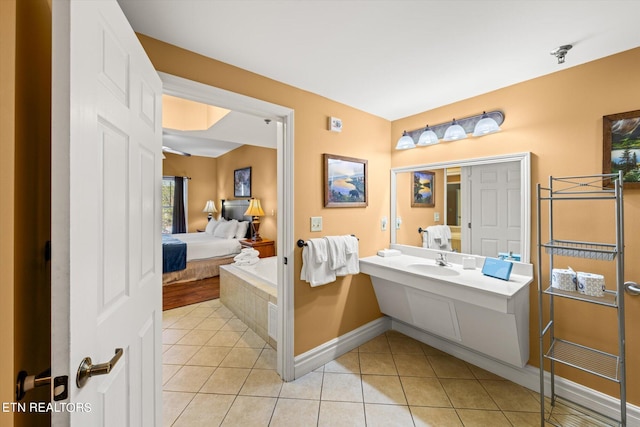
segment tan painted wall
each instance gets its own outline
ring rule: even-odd
[[[208,199],[216,201],[216,209],[220,210],[220,205],[217,196],[217,189],[216,185],[218,170],[218,164],[217,159],[213,158],[196,156],[186,157],[169,153],[165,153],[165,158],[163,161],[163,175],[168,176],[187,176],[191,178],[188,184],[188,222],[187,226],[188,232],[195,232],[199,229],[205,229],[207,222],[207,214],[202,212]]]
[[[0,210],[0,222],[3,227],[0,257],[2,279],[0,283],[0,342],[4,343],[4,349],[0,354],[0,402],[15,402],[14,388],[17,372],[21,370],[36,374],[50,366],[50,268],[44,257],[45,242],[50,239],[50,167],[51,19],[51,5],[47,0],[13,1],[1,1],[0,60],[2,67],[0,89],[1,106],[0,123],[3,155],[0,161],[0,173],[3,183],[4,201]],[[34,413],[21,414],[0,413],[0,424],[21,426],[49,424],[50,415]],[[31,391],[24,401],[49,401],[49,391],[46,387]]]
[[[393,167],[515,152],[531,151],[532,155],[532,196],[537,182],[547,184],[549,175],[564,176],[602,173],[602,116],[610,114],[640,109],[640,84],[637,71],[640,67],[640,47],[574,68],[558,68],[562,71],[393,122],[390,146]],[[420,128],[426,123],[440,123],[449,121],[454,117],[463,117],[495,109],[501,110],[506,114],[501,133],[400,152],[393,149],[403,130]],[[556,331],[564,337],[615,353],[617,330],[612,310],[571,301],[559,301],[557,305],[563,325],[558,324]],[[612,241],[611,226],[604,225],[613,214],[613,210],[594,203],[581,203],[557,216],[556,232],[562,230],[565,240]],[[640,190],[628,190],[625,194],[625,232],[626,258],[625,279],[636,281],[640,280],[640,264],[635,261],[640,250],[640,236],[635,219],[640,216]],[[618,385],[559,366],[556,372],[560,375],[611,395],[617,395]],[[531,285],[530,330],[531,364],[538,365],[537,289],[535,283]],[[640,365],[627,363],[628,400],[636,405],[640,404],[640,384],[632,379],[640,377]],[[560,259],[575,269],[612,274],[612,263],[588,262],[572,259]],[[640,360],[640,336],[630,327],[627,332],[627,361]],[[628,326],[640,324],[640,298],[626,298],[626,320]],[[535,199],[532,203],[532,262],[537,264]],[[549,282],[546,273],[543,281]]]
[[[252,197],[258,198],[266,215],[260,219],[260,227],[259,232],[261,237],[277,241],[277,149],[245,145],[218,157],[217,199],[215,204],[219,207],[221,199],[234,199],[233,176],[234,170],[247,167],[252,167],[251,190]]]
[[[14,211],[15,157],[15,97],[16,93],[15,76],[16,52],[15,48],[16,34],[16,0],[0,1],[0,142],[3,154],[0,158],[0,181],[4,183],[3,194],[4,201],[0,205],[0,224],[4,227],[0,241],[0,326],[0,342],[5,343],[4,348],[0,353],[0,402],[12,402],[14,398],[14,356],[13,352],[14,330],[14,310],[13,306],[15,273],[13,248],[15,239],[14,225],[15,219]],[[0,425],[13,425],[14,414],[0,412]]]
[[[294,227],[295,237],[305,239],[321,235],[336,234],[355,234],[360,238],[361,256],[373,255],[377,249],[388,246],[389,232],[381,232],[378,225],[381,217],[389,215],[389,146],[390,122],[327,99],[141,35],[139,38],[157,70],[295,109],[295,222]],[[297,279],[295,283],[295,322],[294,353],[298,355],[381,316],[368,276],[360,275],[353,278],[322,287],[312,288]],[[369,203],[367,208],[323,208],[322,165],[322,153],[327,153],[369,159]],[[327,131],[327,116],[335,116],[343,119],[344,129],[340,134]],[[310,216],[324,216],[324,229],[322,233],[310,233],[309,228]],[[301,262],[301,251],[296,248],[294,255],[294,277],[299,277]]]

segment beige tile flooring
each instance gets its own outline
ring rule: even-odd
[[[397,332],[389,331],[295,381],[284,383],[275,372],[276,352],[217,300],[213,300],[163,312],[163,426],[350,426],[540,426],[538,394]],[[572,410],[556,408],[553,415],[558,424],[577,426],[599,425],[587,421]]]

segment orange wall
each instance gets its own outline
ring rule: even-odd
[[[0,284],[0,320],[2,324],[0,340],[5,347],[0,356],[0,402],[11,402],[15,400],[14,389],[16,375],[21,369],[35,375],[50,366],[50,266],[44,257],[45,242],[50,239],[50,182],[51,76],[51,4],[46,0],[1,2],[0,61],[2,65],[0,92],[2,107],[0,123],[3,154],[0,165],[4,195],[0,222],[3,228],[0,255],[2,280]],[[0,413],[0,425],[44,425],[50,423],[50,413],[24,413],[16,414]],[[49,401],[49,390],[45,387],[28,392],[25,401]]]
[[[195,232],[199,229],[204,229],[207,224],[207,214],[202,212],[208,199],[216,201],[216,209],[220,210],[220,204],[216,194],[217,190],[216,185],[218,170],[218,164],[217,159],[213,158],[196,156],[187,157],[169,153],[164,153],[165,157],[163,161],[163,176],[177,176],[190,177],[188,184],[188,217],[187,232]]]
[[[262,237],[276,241],[277,227],[276,215],[277,211],[277,149],[245,145],[218,157],[217,199],[215,204],[219,206],[221,199],[234,199],[234,187],[233,182],[234,170],[251,166],[251,196],[259,199],[266,216],[261,218],[259,232]]]
[[[16,40],[16,0],[0,1],[0,138],[3,154],[0,158],[0,179],[4,184],[3,201],[0,205],[0,224],[4,227],[0,241],[0,325],[0,342],[5,343],[5,349],[0,352],[0,402],[12,402],[14,398],[14,356],[13,352],[14,330],[14,310],[13,306],[15,269],[14,264],[14,247],[15,235],[14,228],[15,216],[14,212],[15,156],[15,119],[16,113],[15,108],[16,86],[15,88]],[[14,414],[0,412],[0,425],[13,425]]]
[[[609,57],[558,72],[393,122],[390,145],[392,167],[527,151],[532,152],[532,193],[535,197],[535,183],[547,184],[549,175],[560,176],[597,174],[602,172],[602,116],[640,109],[640,84],[637,71],[640,67],[640,47]],[[393,150],[404,129],[417,129],[428,123],[440,123],[494,109],[502,110],[506,115],[501,133],[404,151]],[[559,301],[556,305],[559,321],[556,327],[557,334],[607,351],[616,352],[617,330],[612,310],[570,301]],[[614,210],[592,203],[580,203],[555,216],[555,231],[562,231],[564,240],[613,241],[611,222]],[[640,216],[640,190],[625,191],[625,247],[627,255],[624,279],[638,281],[640,277],[640,264],[634,261],[640,251],[640,234],[634,221]],[[556,372],[560,375],[611,395],[617,395],[618,385],[559,366]],[[535,281],[530,287],[530,364],[538,365],[537,287]],[[609,288],[613,284],[612,263],[588,262],[572,259],[560,259],[555,262],[568,263],[577,270],[609,273]],[[628,400],[636,405],[640,403],[640,383],[631,379],[640,377],[640,368],[637,364],[627,363]],[[640,360],[640,336],[628,327],[626,336],[627,361]],[[626,321],[628,326],[640,324],[640,298],[626,298]],[[532,263],[537,264],[535,199],[532,203],[532,230],[531,243]],[[546,272],[542,282],[549,283]],[[543,220],[543,230],[547,230],[547,223]]]
[[[291,108],[295,110],[295,145],[294,149],[295,209],[294,232],[296,238],[306,239],[320,235],[343,234],[355,234],[360,238],[361,256],[373,255],[379,249],[389,245],[389,233],[380,231],[378,224],[382,216],[389,216],[389,171],[390,165],[389,148],[390,122],[319,96],[141,35],[139,38],[157,70]],[[294,254],[288,254],[294,259],[295,295],[295,322],[294,353],[298,355],[377,318],[380,314],[369,278],[363,275],[322,287],[313,288],[298,280],[301,264],[301,251],[296,247]],[[322,153],[369,159],[369,203],[367,208],[323,208]],[[327,119],[330,115],[343,119],[344,129],[340,134],[327,131]],[[324,229],[321,234],[309,232],[310,216],[324,216]]]

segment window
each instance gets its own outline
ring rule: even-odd
[[[172,176],[164,176],[162,182],[162,234],[172,234],[176,232],[182,232],[179,230],[174,232],[174,212],[176,209],[176,202],[175,198],[176,192],[176,177]],[[184,223],[186,223],[186,219],[187,213],[183,206],[187,206],[187,185],[188,179],[184,179],[179,178],[178,181],[183,181],[183,199],[182,210],[185,211],[184,216]]]

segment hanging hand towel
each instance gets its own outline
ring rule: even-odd
[[[327,236],[326,238],[329,255],[329,265],[332,270],[337,270],[346,266],[347,261],[346,242],[344,238],[346,236]]]
[[[359,242],[357,238],[349,235],[344,235],[346,236],[342,236],[345,244],[346,260],[345,266],[340,268],[336,270],[336,275],[341,276],[350,275],[359,273]]]
[[[307,245],[303,247],[302,254],[302,266],[300,279],[309,283],[312,287],[324,285],[336,281],[335,271],[331,270],[329,266],[328,257],[327,243],[325,239],[311,239],[307,241]],[[324,259],[324,261],[317,261],[320,260]]]

